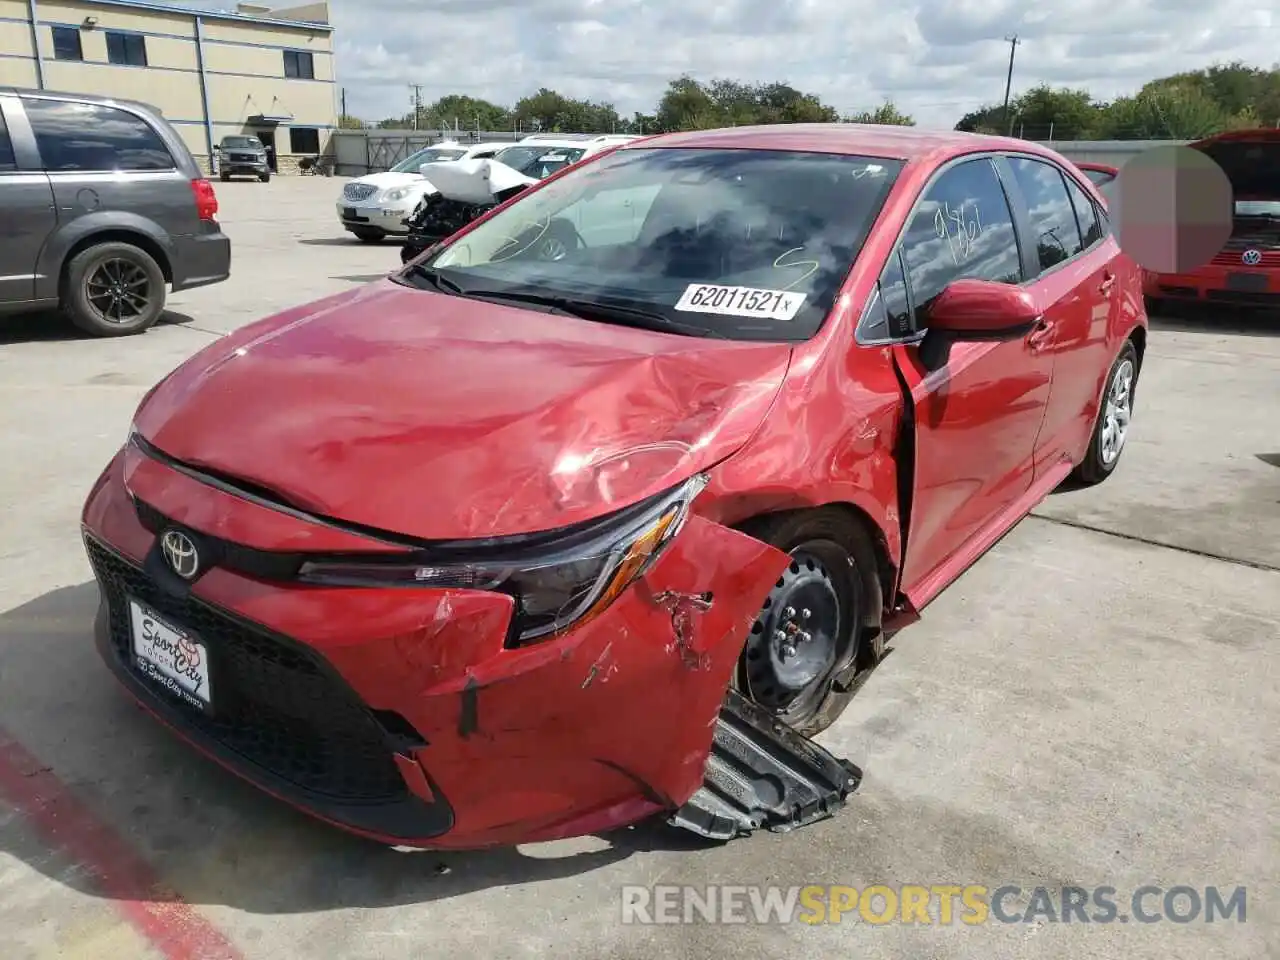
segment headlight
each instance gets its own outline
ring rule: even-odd
[[[517,645],[549,637],[571,626],[582,624],[602,614],[627,587],[649,570],[682,528],[694,500],[709,481],[700,474],[648,502],[530,548],[514,537],[509,548],[496,541],[477,546],[469,557],[466,548],[449,548],[455,559],[425,557],[421,560],[308,562],[301,567],[299,577],[303,582],[337,586],[358,586],[450,588],[504,592],[514,597],[516,605],[512,636]]]
[[[394,188],[383,195],[384,202],[395,202],[406,198],[413,192],[411,187]]]

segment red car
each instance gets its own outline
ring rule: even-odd
[[[1224,133],[1189,145],[1214,159],[1230,179],[1234,196],[1234,221],[1231,237],[1210,262],[1199,268],[1181,273],[1145,272],[1145,291],[1151,310],[1159,309],[1163,301],[1184,302],[1208,302],[1258,307],[1280,307],[1280,175],[1280,129],[1265,128]]]
[[[1060,156],[1026,141],[840,124],[776,126],[679,133],[636,142],[550,178],[487,214],[388,278],[246,326],[197,353],[143,398],[125,443],[93,486],[83,513],[83,538],[102,593],[95,638],[109,668],[143,705],[200,750],[263,789],[332,823],[385,842],[446,849],[527,842],[605,831],[655,815],[716,838],[807,822],[839,809],[860,773],[805,738],[831,724],[885,650],[883,644],[1070,474],[1094,484],[1113,472],[1126,440],[1147,331],[1137,267],[1118,250],[1096,189]]]

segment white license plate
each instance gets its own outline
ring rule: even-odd
[[[145,676],[192,706],[207,711],[211,705],[210,675],[207,648],[188,632],[163,620],[147,607],[129,600],[133,651],[137,667]]]

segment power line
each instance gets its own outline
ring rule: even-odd
[[[1008,133],[1012,134],[1012,119],[1009,114],[1009,104],[1011,93],[1011,87],[1016,49],[1020,42],[1019,37],[1015,34],[1004,38],[1010,45],[1010,54],[1002,117],[1008,129]]]

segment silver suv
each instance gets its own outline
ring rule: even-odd
[[[140,103],[91,96],[0,88],[0,246],[0,312],[22,312],[59,306],[79,328],[97,337],[139,333],[155,323],[164,309],[167,288],[176,291],[224,281],[230,274],[230,242],[216,221],[217,201],[214,190],[173,128],[152,108]]]

